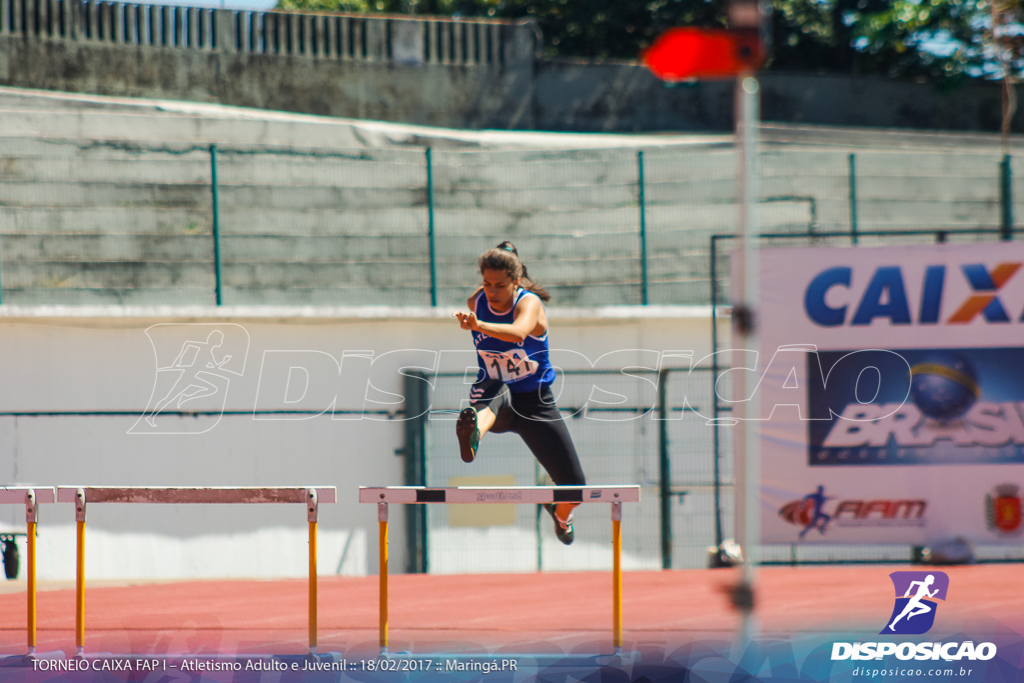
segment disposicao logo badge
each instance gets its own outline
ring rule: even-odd
[[[198,434],[208,431],[218,424],[225,410],[228,392],[232,379],[243,376],[250,343],[249,332],[240,325],[232,323],[160,323],[145,329],[155,355],[155,377],[152,393],[145,410],[128,432],[132,434]],[[207,415],[205,420],[183,419],[182,415],[187,412]]]
[[[885,627],[879,634],[924,634],[932,628],[938,605],[936,600],[945,600],[949,585],[949,577],[942,571],[898,571],[890,574],[895,590],[896,597],[894,609]]]

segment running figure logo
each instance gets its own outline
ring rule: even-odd
[[[888,623],[880,634],[898,634],[909,635],[926,633],[933,625],[937,608],[937,604],[934,599],[945,600],[949,584],[949,577],[942,571],[900,571],[890,574],[896,593],[895,605]]]
[[[240,377],[243,373],[249,346],[249,336],[245,328],[237,324],[219,323],[215,324],[157,324],[146,330],[156,357],[156,374],[153,390],[144,412],[128,433],[163,434],[196,434],[208,431],[218,424],[226,406],[227,394],[232,376]],[[168,411],[204,414],[205,420],[183,420]]]
[[[806,514],[810,506],[811,518],[799,535],[799,539],[803,540],[806,534],[813,529],[817,529],[820,534],[824,535],[831,520],[831,516],[823,512],[824,504],[829,498],[824,495],[824,486],[818,485],[816,492],[806,495],[802,501],[802,507]]]

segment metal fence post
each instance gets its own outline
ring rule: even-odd
[[[546,515],[542,504],[536,505],[535,518],[536,548],[536,571],[540,572],[543,571],[543,547],[542,524],[543,520]],[[540,466],[539,462],[535,462],[535,481],[536,485],[546,485],[543,480],[545,473]]]
[[[641,305],[648,305],[648,269],[646,227],[645,190],[643,151],[638,149],[637,156],[638,178],[639,221],[641,286]]]
[[[721,439],[719,422],[716,418],[713,430],[713,476],[715,535],[715,546],[718,550],[715,560],[720,560],[722,553],[723,537],[721,495],[722,484],[721,477]],[[715,393],[714,400],[716,416],[718,412],[717,381],[713,387]],[[717,380],[717,367],[714,374]]]
[[[404,430],[405,434],[405,445],[403,451],[405,458],[405,485],[414,486],[426,486],[426,438],[428,410],[430,402],[428,381],[424,373],[410,372],[404,376],[405,414]],[[424,505],[408,505],[406,509],[406,537],[409,573],[428,573],[427,537],[427,511]]]
[[[713,449],[714,495],[716,547],[717,549],[712,566],[721,566],[723,535],[722,528],[720,463],[721,458],[720,415],[719,398],[717,392],[717,381],[719,377],[718,350],[717,309],[718,303],[717,280],[717,254],[718,236],[712,236],[710,243],[711,316],[712,350],[712,367],[711,371],[712,381]]]
[[[857,190],[856,185],[856,154],[850,153],[848,158],[849,164],[849,194],[850,226],[851,238],[852,244],[856,245],[858,242]]]
[[[1013,228],[1013,197],[1011,156],[1008,154],[1004,154],[1003,159],[1000,165],[1000,174],[1001,226],[1001,239],[1005,241],[1012,240]]]
[[[668,437],[668,418],[667,383],[669,372],[666,368],[659,371],[658,396],[659,442],[659,469],[660,525],[662,569],[672,569],[672,530],[671,507],[671,473]]]
[[[217,169],[217,145],[210,145],[211,181],[212,205],[212,227],[213,249],[215,276],[215,294],[217,307],[222,305],[222,271],[219,222],[219,203]]]
[[[430,285],[431,306],[437,307],[437,285],[436,262],[435,235],[434,195],[433,188],[432,151],[428,146],[425,151],[427,205],[428,211],[428,225]]]

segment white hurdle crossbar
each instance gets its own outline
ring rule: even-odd
[[[610,503],[613,528],[613,645],[616,653],[621,652],[622,642],[621,519],[623,502],[640,502],[640,485],[634,485],[572,487],[564,486],[496,487],[469,486],[436,488],[415,486],[359,487],[359,503],[376,503],[378,507],[379,538],[379,643],[381,654],[387,654],[389,645],[388,602],[388,508],[389,503],[404,504],[542,504],[569,502],[582,503]]]
[[[34,657],[36,648],[37,615],[36,556],[37,503],[55,503],[55,491],[53,487],[9,486],[11,487],[0,487],[0,504],[25,504],[26,514],[27,536],[27,637],[28,657]]]
[[[57,488],[57,501],[76,504],[77,538],[76,605],[76,648],[78,656],[84,656],[84,638],[85,524],[87,503],[202,504],[235,504],[300,503],[306,505],[309,525],[309,647],[311,656],[316,654],[317,640],[317,592],[316,539],[319,504],[333,504],[337,500],[336,487],[118,487],[108,486],[86,487],[62,486]]]

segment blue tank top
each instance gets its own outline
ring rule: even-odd
[[[548,332],[541,337],[530,335],[521,343],[503,341],[479,332],[472,332],[478,355],[479,372],[477,382],[488,378],[504,381],[512,392],[534,391],[542,385],[551,384],[555,378],[555,371],[549,360]],[[515,308],[524,296],[538,296],[520,287],[508,312],[498,313],[491,308],[485,296],[481,292],[477,297],[474,311],[478,320],[492,323],[513,324]]]

